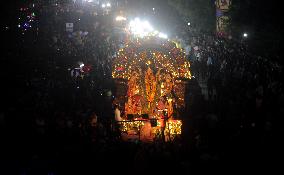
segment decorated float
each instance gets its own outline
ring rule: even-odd
[[[185,107],[184,95],[187,81],[191,79],[190,64],[186,59],[184,51],[180,48],[177,48],[174,42],[152,36],[137,39],[127,43],[125,47],[119,50],[116,57],[113,62],[112,73],[116,86],[115,98],[114,103],[119,105],[123,115],[123,121],[120,122],[120,132],[127,138],[138,136],[140,140],[147,140],[151,141],[161,137],[166,140],[170,140],[181,134],[182,121],[179,118],[181,109]]]

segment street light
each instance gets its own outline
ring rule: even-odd
[[[248,36],[248,34],[247,33],[243,33],[243,37],[247,38]]]

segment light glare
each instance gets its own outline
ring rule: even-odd
[[[125,21],[127,19],[125,17],[121,16],[117,16],[116,19],[116,21]]]
[[[162,38],[167,39],[169,37],[167,35],[163,33],[159,33],[159,37]]]
[[[143,37],[148,35],[153,31],[153,27],[151,25],[148,21],[142,21],[138,18],[133,19],[135,20],[130,21],[129,26],[130,29],[133,34],[139,36],[139,37]]]

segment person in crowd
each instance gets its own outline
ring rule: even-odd
[[[115,108],[114,112],[115,116],[115,121],[119,122],[122,121],[121,112],[119,108],[119,105],[116,104],[114,108]]]

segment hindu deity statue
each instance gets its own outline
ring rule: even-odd
[[[127,92],[128,100],[125,106],[126,107],[125,110],[127,114],[134,114],[141,113],[142,111],[142,107],[143,99],[141,95],[141,88],[139,85],[139,81],[140,81],[138,72],[134,71],[133,71],[128,82],[128,88]]]
[[[156,94],[157,83],[156,78],[153,73],[153,72],[149,66],[145,74],[145,90],[148,103],[148,109],[151,109],[152,105],[153,102]]]

